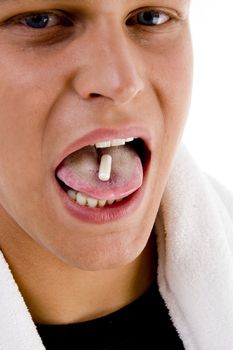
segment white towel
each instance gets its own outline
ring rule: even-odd
[[[171,317],[187,350],[233,350],[233,195],[216,181],[199,170],[194,160],[182,144],[177,155],[175,164],[164,193],[156,221],[156,229],[158,236],[158,281],[161,293],[170,311]]]
[[[0,253],[0,350],[45,350],[45,349],[35,327],[30,314],[25,304],[22,296],[5,260],[1,252]]]
[[[233,350],[233,195],[212,178],[202,172],[181,142],[164,194],[156,220],[155,227],[158,244],[158,282],[161,293],[165,301],[174,324],[187,350]],[[37,332],[34,323],[3,256],[0,252],[0,350],[41,350],[45,349]]]

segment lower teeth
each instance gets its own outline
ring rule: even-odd
[[[106,200],[89,197],[83,193],[74,191],[75,190],[69,189],[67,192],[68,196],[74,201],[78,203],[78,204],[82,206],[86,206],[91,208],[95,208],[97,207],[102,208],[106,206],[104,205],[111,205],[115,203],[116,202],[120,202],[123,198],[118,199],[114,200]]]

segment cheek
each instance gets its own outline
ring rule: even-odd
[[[152,68],[153,73],[151,83],[157,96],[161,111],[163,127],[163,142],[169,149],[169,142],[173,148],[174,148],[182,135],[188,114],[191,99],[192,85],[193,68],[192,45],[189,30],[167,47],[164,47],[161,54],[156,55]]]
[[[1,67],[0,74],[0,192],[1,200],[6,206],[6,198],[14,198],[14,201],[11,200],[11,210],[15,205],[15,211],[17,204],[15,201],[17,196],[22,199],[28,200],[37,187],[40,178],[41,158],[41,141],[43,137],[43,126],[48,112],[48,105],[46,105],[46,92],[39,88],[37,78],[30,74],[29,70],[11,61],[5,59]]]
[[[152,170],[152,187],[154,186],[156,193],[156,197],[160,198],[163,190],[165,186],[172,167],[178,145],[181,139],[187,118],[190,105],[192,86],[193,64],[191,38],[188,30],[176,39],[170,42],[166,45],[161,45],[157,51],[154,47],[154,52],[150,59],[148,80],[152,87],[155,101],[159,111],[156,121],[156,128],[159,139],[157,146],[157,152],[154,152],[153,159],[156,165]],[[154,178],[157,182],[153,182]]]

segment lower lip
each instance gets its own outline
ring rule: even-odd
[[[80,206],[78,203],[74,202],[60,186],[57,182],[58,193],[65,208],[68,213],[73,217],[79,220],[90,223],[95,224],[102,224],[112,222],[133,214],[141,204],[144,192],[145,182],[145,176],[142,186],[136,191],[132,194],[127,197],[120,202],[115,202],[114,204],[107,206],[103,208],[90,208],[86,206]]]

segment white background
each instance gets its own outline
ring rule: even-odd
[[[233,0],[192,0],[190,21],[193,40],[194,56],[194,77],[193,94],[189,118],[183,136],[183,141],[191,153],[202,170],[212,175],[233,192]]]

